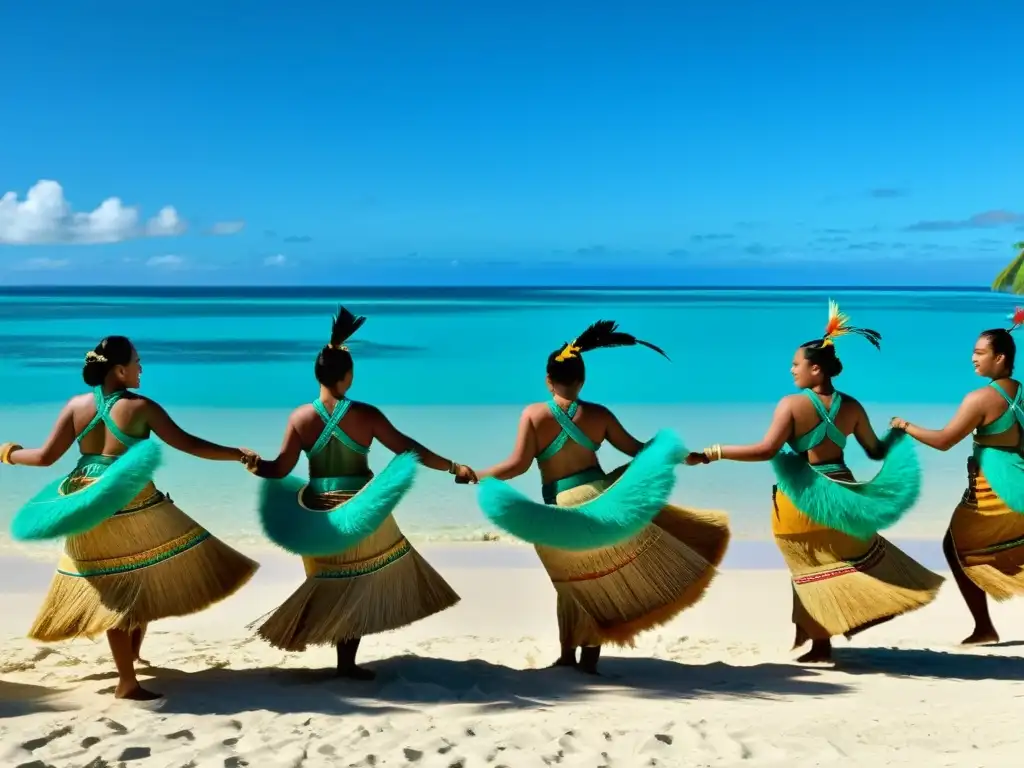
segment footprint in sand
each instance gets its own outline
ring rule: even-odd
[[[27,751],[32,752],[47,745],[53,741],[69,734],[73,731],[71,726],[67,726],[53,731],[44,736],[24,742],[21,746]]]

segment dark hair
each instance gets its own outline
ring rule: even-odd
[[[804,351],[804,355],[809,364],[819,366],[826,377],[831,378],[839,376],[843,370],[843,366],[836,353],[834,344],[825,344],[821,338],[803,343],[800,348]]]
[[[1015,342],[1010,332],[1006,329],[1000,328],[984,330],[980,335],[988,340],[994,355],[1004,355],[1008,375],[1012,375],[1014,371],[1016,347]]]
[[[548,356],[546,370],[548,376],[553,383],[569,386],[581,383],[585,380],[585,367],[582,354],[589,351],[600,348],[640,345],[650,348],[668,359],[664,351],[656,346],[626,333],[618,331],[616,321],[602,320],[591,325],[573,341],[554,351]]]
[[[329,343],[322,348],[316,360],[314,371],[317,381],[323,386],[331,388],[348,375],[353,368],[353,362],[350,352],[344,344],[365,322],[365,317],[355,315],[344,307],[339,305],[338,313],[333,317],[331,334]]]
[[[85,362],[82,373],[85,384],[91,387],[102,386],[108,373],[115,367],[121,365],[127,365],[131,362],[134,346],[126,336],[107,336],[95,348],[86,354]]]

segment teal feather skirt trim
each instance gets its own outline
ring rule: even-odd
[[[687,451],[680,439],[672,431],[665,430],[658,433],[630,463],[620,478],[596,498],[578,506],[553,508],[548,505],[534,502],[504,482],[493,478],[485,478],[479,483],[478,500],[484,514],[497,527],[531,544],[573,551],[581,551],[615,545],[636,535],[645,528],[667,503],[676,482],[675,467],[685,459]]]
[[[154,440],[145,440],[129,448],[123,455],[116,457],[87,455],[81,458],[75,470],[67,476],[51,483],[39,492],[16,513],[11,524],[11,532],[14,539],[23,541],[55,539],[83,533],[95,527],[127,506],[151,481],[160,463],[161,453],[159,445]],[[68,490],[73,479],[95,477],[92,483],[73,491]]]
[[[921,484],[921,468],[912,443],[903,432],[891,431],[883,440],[887,452],[880,471],[872,480],[865,482],[852,482],[830,479],[814,469],[803,456],[789,452],[780,452],[772,461],[779,490],[787,496],[798,509],[814,522],[862,540],[869,539],[879,531],[894,525],[918,500]]]
[[[982,446],[975,444],[974,449],[974,457],[994,493],[1013,511],[1024,514],[1024,458],[1016,450],[999,448],[990,446]]]
[[[264,480],[259,501],[259,517],[264,531],[269,539],[291,553],[307,557],[324,557],[342,552],[354,546],[376,530],[387,518],[413,484],[419,461],[415,453],[404,453],[394,457],[384,470],[372,478],[344,478],[354,482],[344,483],[342,478],[319,478],[307,481],[293,475],[280,480]],[[354,492],[353,496],[335,508],[327,511],[315,511],[303,504],[301,499],[307,488],[314,493]]]

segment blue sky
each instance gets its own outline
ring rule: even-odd
[[[1024,5],[1017,0],[826,3],[723,0],[703,3],[451,2],[298,3],[204,1],[87,3],[55,0],[0,5],[0,43],[6,71],[0,100],[0,250],[0,283],[362,283],[987,284],[1024,237],[1024,78],[1020,52]]]

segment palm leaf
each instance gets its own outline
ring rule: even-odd
[[[997,276],[992,284],[992,289],[996,291],[1005,292],[1019,295],[1024,294],[1024,242],[1018,242],[1013,245],[1019,252],[1013,261],[1003,270]]]

